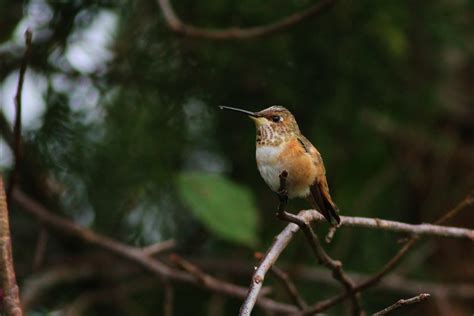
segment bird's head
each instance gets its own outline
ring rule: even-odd
[[[264,144],[266,143],[271,144],[278,143],[282,140],[284,140],[292,136],[300,134],[300,130],[294,117],[291,112],[282,106],[272,106],[258,112],[253,112],[241,109],[223,106],[220,106],[221,109],[225,109],[247,114],[255,123],[257,130],[257,143]]]

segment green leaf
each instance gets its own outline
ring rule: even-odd
[[[257,212],[254,200],[251,194],[246,188],[241,186],[218,174],[202,173],[181,173],[178,177],[177,181],[179,193],[181,198],[194,214],[208,229],[219,237],[226,240],[250,246],[254,246],[257,241]]]

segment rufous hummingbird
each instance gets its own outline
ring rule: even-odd
[[[326,219],[333,227],[340,224],[339,210],[330,195],[326,177],[325,169],[321,155],[306,137],[302,135],[295,119],[291,112],[282,106],[272,106],[258,112],[253,112],[233,107],[222,106],[218,108],[235,111],[246,114],[256,123],[256,160],[258,169],[262,177],[271,190],[279,194],[281,189],[281,175],[285,173],[286,183],[286,194],[288,198],[301,197],[307,198],[314,207],[323,214]]]

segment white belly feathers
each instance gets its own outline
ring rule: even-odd
[[[273,191],[277,192],[279,188],[280,182],[279,176],[283,170],[283,169],[278,160],[278,157],[282,149],[278,146],[258,146],[256,150],[256,157],[258,169],[262,177],[267,184]]]
[[[280,161],[279,156],[282,151],[282,146],[258,146],[256,150],[256,157],[258,169],[262,177],[266,183],[274,192],[278,192],[280,185],[280,175],[285,169],[289,173],[287,182],[288,198],[299,197],[304,197],[309,195],[309,185],[300,183],[294,179],[291,168],[291,166]]]

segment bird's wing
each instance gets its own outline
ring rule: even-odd
[[[305,150],[312,158],[314,163],[319,171],[314,182],[310,187],[310,200],[314,205],[325,217],[332,225],[337,225],[341,222],[338,213],[338,208],[330,196],[329,189],[326,177],[324,164],[321,156],[317,149],[311,144],[311,142],[301,135],[298,139]]]

